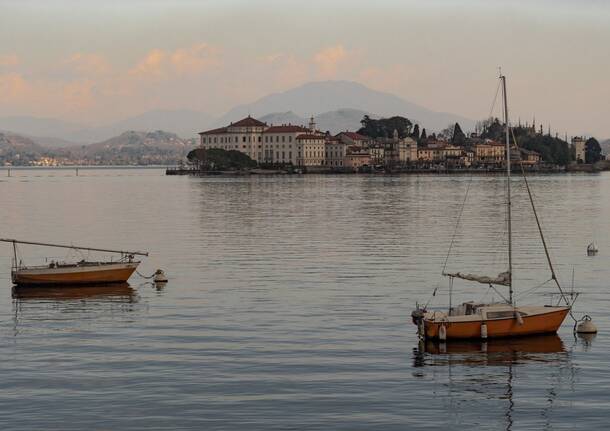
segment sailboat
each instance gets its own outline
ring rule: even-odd
[[[442,341],[454,339],[469,339],[476,338],[483,339],[556,333],[571,309],[574,299],[569,299],[562,289],[556,276],[524,170],[521,165],[524,180],[551,273],[551,278],[558,287],[563,305],[523,305],[517,305],[514,298],[513,279],[513,263],[511,210],[511,158],[510,131],[506,87],[506,76],[500,75],[503,96],[504,118],[506,130],[506,200],[508,241],[508,269],[496,276],[484,276],[459,272],[443,272],[444,276],[449,277],[450,291],[455,278],[481,283],[493,287],[497,286],[508,288],[508,296],[503,302],[479,303],[474,301],[466,302],[456,307],[451,307],[451,299],[448,311],[429,311],[418,306],[412,313],[413,323],[417,325],[419,336],[423,339],[438,339]]]
[[[11,269],[11,278],[13,283],[18,286],[39,286],[60,285],[64,286],[77,285],[91,285],[109,283],[125,283],[137,268],[141,261],[134,260],[136,255],[143,256],[148,256],[148,252],[114,250],[58,244],[34,242],[0,238],[1,242],[13,243],[13,261]],[[89,261],[84,259],[76,262],[64,262],[52,261],[46,265],[26,266],[17,258],[17,244],[24,244],[48,247],[65,248],[76,250],[80,250],[115,253],[120,254],[120,259],[113,261]]]

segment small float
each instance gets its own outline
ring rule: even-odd
[[[12,239],[0,239],[0,241],[13,244],[13,262],[11,268],[11,278],[13,283],[18,286],[41,286],[60,285],[65,286],[102,284],[107,283],[125,283],[131,276],[141,262],[134,256],[148,256],[148,252],[115,250],[68,245],[23,241]],[[75,262],[62,262],[52,261],[46,265],[30,266],[23,265],[21,260],[17,259],[17,244],[23,244],[48,247],[62,248],[120,254],[120,259],[113,261],[91,261],[83,259]]]
[[[587,247],[587,255],[590,256],[595,256],[598,252],[599,251],[597,246],[595,242],[591,242]]]

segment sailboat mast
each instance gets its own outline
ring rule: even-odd
[[[506,77],[502,75],[499,77],[502,81],[503,94],[504,116],[506,131],[506,157],[507,179],[506,178],[507,186],[507,219],[508,241],[508,260],[509,282],[509,300],[512,306],[514,305],[513,296],[513,286],[512,279],[513,281],[512,260],[512,224],[511,215],[512,211],[511,206],[511,168],[510,145],[510,141],[509,120],[507,100],[506,81]]]

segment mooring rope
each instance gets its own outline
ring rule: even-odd
[[[140,273],[140,272],[136,270],[135,272],[141,277],[145,279],[152,279],[156,274],[156,272],[154,273],[150,276],[146,276]]]

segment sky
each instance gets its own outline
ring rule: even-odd
[[[592,135],[610,139],[610,2],[603,0],[387,0],[365,1],[321,0],[295,1],[291,0],[113,1],[56,1],[0,0],[0,116],[25,115],[54,118],[91,125],[103,124],[155,109],[193,109],[218,117],[236,105],[251,102],[270,93],[287,90],[306,82],[331,79],[356,81],[377,90],[388,92],[436,111],[450,112],[474,119],[487,118],[496,88],[499,65],[508,78],[511,118],[539,122],[559,133]]]

